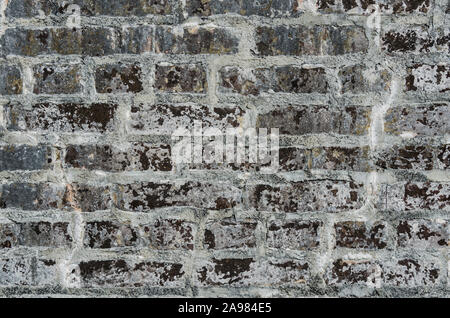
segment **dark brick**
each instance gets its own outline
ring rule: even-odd
[[[258,95],[262,92],[268,91],[273,85],[273,75],[271,69],[264,69],[262,68],[247,70],[234,66],[226,66],[221,68],[219,72],[220,78],[219,87],[220,91],[228,93],[228,92],[239,93],[245,95]]]
[[[204,234],[204,244],[205,248],[210,249],[244,248],[252,248],[256,247],[256,233],[257,222],[251,221],[242,221],[222,220],[224,221],[209,222],[206,224],[206,228]]]
[[[206,70],[201,64],[189,64],[163,65],[156,65],[155,76],[155,86],[159,91],[174,92],[182,92],[205,93],[207,89]]]
[[[196,270],[196,284],[200,286],[266,286],[289,285],[298,285],[306,282],[309,277],[309,267],[308,263],[296,260],[288,260],[280,259],[274,260],[270,259],[264,260],[256,260],[251,258],[237,259],[228,258],[226,259],[213,259],[209,261],[204,261],[203,264],[199,263]]]
[[[449,145],[438,146],[406,144],[408,145],[394,145],[388,148],[382,150],[375,155],[376,165],[384,169],[403,169],[418,170],[447,169],[450,167],[450,150]]]
[[[239,1],[204,0],[203,0],[186,0],[186,10],[189,16],[207,16],[221,14],[236,14],[246,16],[256,15],[270,17],[281,17],[298,16],[300,12],[297,0],[269,0],[253,1],[249,0]]]
[[[284,26],[268,27],[264,26],[256,28],[256,44],[258,51],[258,55],[268,56],[283,55],[293,55],[297,56],[304,55],[339,55],[353,53],[363,53],[367,52],[369,42],[365,35],[364,28],[353,26],[341,26],[317,25],[312,27],[306,26]]]
[[[118,189],[118,200],[117,204],[120,209],[131,211],[147,211],[152,209],[165,207],[188,206],[198,208],[218,210],[232,208],[239,204],[241,199],[242,191],[234,186],[222,184],[213,184],[190,181],[182,184],[158,183],[151,182],[147,183],[124,185],[120,185]]]
[[[41,183],[34,184],[26,183],[15,183],[13,184],[3,184],[0,189],[0,208],[10,208],[28,210],[69,209],[67,210],[84,211],[106,210],[109,206],[110,200],[107,188],[97,187],[79,184],[71,184],[65,185],[61,184]]]
[[[413,91],[442,93],[450,91],[450,67],[446,64],[429,65],[425,64],[418,64],[411,67],[407,70],[408,74],[406,78],[405,83],[406,91]]]
[[[84,247],[97,248],[107,248],[129,246],[133,246],[137,245],[138,238],[138,234],[135,228],[127,224],[117,222],[105,221],[97,221],[93,222],[87,222],[85,226],[84,243]]]
[[[268,227],[267,242],[269,247],[279,249],[312,249],[318,247],[320,243],[319,232],[323,222],[317,221],[308,221],[292,220],[290,221],[272,221]]]
[[[444,220],[438,220],[434,221],[430,220],[405,220],[399,222],[397,226],[398,245],[402,247],[410,247],[416,249],[443,247],[447,247],[449,243],[448,222]]]
[[[415,287],[431,285],[436,283],[440,273],[439,267],[431,262],[420,261],[413,259],[399,259],[396,263],[383,266],[383,280],[386,285],[389,285],[403,287]]]
[[[114,54],[120,52],[120,46],[117,39],[118,35],[116,30],[110,28],[100,27],[91,27],[87,28],[82,28],[82,52],[84,55],[95,56],[100,56]]]
[[[409,13],[423,14],[427,13],[430,7],[430,0],[369,0],[358,2],[354,0],[342,0],[343,10],[352,14],[369,14],[373,12],[373,8],[369,7],[378,4],[381,13],[384,14],[411,14]],[[322,3],[326,3],[329,1],[322,1]],[[332,3],[334,4],[334,0]]]
[[[420,26],[422,27],[411,28],[403,28],[399,27],[394,30],[385,30],[382,35],[381,39],[382,43],[382,50],[386,51],[389,53],[400,53],[411,52],[418,53],[441,52],[449,52],[449,46],[448,41],[450,38],[448,31],[440,29],[430,32],[427,26]]]
[[[390,86],[391,76],[387,70],[377,66],[372,69],[369,69],[362,65],[353,65],[340,68],[338,75],[342,86],[341,93],[349,93],[358,94],[372,92],[388,91]]]
[[[106,145],[71,145],[66,150],[64,162],[69,167],[86,169],[91,170],[100,170],[117,172],[122,171],[142,171],[146,170],[159,171],[171,171],[172,167],[170,146],[164,144],[154,145],[139,143],[134,143],[125,149],[118,148],[114,146]]]
[[[143,86],[141,78],[141,67],[137,63],[133,64],[124,64],[120,63],[114,64],[108,64],[100,66],[95,70],[95,81],[96,91],[99,93],[117,93],[130,92],[137,93],[143,91]]]
[[[258,128],[279,128],[280,134],[293,135],[299,135],[319,133],[332,133],[346,135],[352,134],[361,135],[366,134],[370,123],[370,108],[366,107],[351,107],[339,108],[327,106],[289,106],[283,109],[277,109],[265,114],[258,115]]]
[[[449,209],[450,205],[450,184],[442,182],[443,183],[431,182],[409,182],[407,183],[383,184],[379,193],[378,208],[385,210],[405,211],[422,210],[437,210],[444,211]]]
[[[415,136],[442,136],[449,133],[450,129],[450,122],[448,119],[448,115],[450,111],[449,105],[445,103],[434,103],[436,104],[413,106],[401,106],[388,109],[385,118],[384,130],[388,133],[396,135],[400,135],[403,133],[411,133]]]
[[[7,117],[8,129],[15,130],[61,132],[74,132],[78,131],[91,132],[101,132],[112,131],[114,128],[114,119],[117,107],[117,104],[97,103],[89,104],[67,103],[60,104],[46,103],[32,105],[31,110],[17,105],[8,104],[7,109]]]
[[[0,64],[0,95],[14,95],[21,94],[23,89],[23,84],[21,72],[20,68],[16,66],[12,65]]]
[[[182,29],[182,35],[181,35],[171,27],[157,27],[156,31],[155,48],[156,53],[183,54],[223,54],[236,53],[238,45],[238,38],[231,33],[231,29],[221,28],[191,27]]]
[[[327,284],[332,285],[343,285],[366,284],[375,284],[378,282],[380,267],[376,264],[370,261],[364,260],[347,260],[339,259],[334,261],[332,265],[328,270],[326,276],[326,280]]]
[[[358,171],[370,171],[369,148],[367,147],[356,147],[352,148],[336,147],[321,147],[319,148],[312,148],[310,151],[310,156],[308,164],[311,169],[343,170]]]
[[[44,64],[33,66],[34,77],[35,81],[33,90],[34,94],[68,94],[81,93],[82,91],[81,76],[81,68],[77,65],[66,65]]]
[[[274,91],[277,92],[302,93],[325,93],[329,90],[324,68],[303,68],[291,66],[286,66],[275,68],[275,82]]]
[[[136,131],[145,131],[148,133],[160,135],[172,135],[177,127],[183,127],[191,130],[194,125],[194,121],[202,121],[203,128],[212,127],[223,130],[227,128],[239,127],[240,123],[239,121],[244,114],[242,109],[235,107],[216,107],[212,109],[205,106],[172,105],[156,104],[152,105],[146,104],[140,104],[132,107],[131,112],[131,128]]]
[[[153,48],[153,27],[144,25],[143,26],[129,27],[123,28],[122,33],[122,53],[135,54],[141,54],[148,53],[152,52]]]
[[[0,224],[0,248],[11,248],[20,246],[37,247],[59,247],[68,246],[72,243],[72,238],[68,231],[69,224],[61,222],[51,224],[48,222],[30,222],[28,223]]]
[[[185,273],[182,264],[163,262],[145,262],[132,264],[123,260],[93,260],[81,262],[79,265],[82,287],[132,287],[151,286],[180,287],[183,283],[183,278]]]
[[[32,170],[47,169],[51,167],[52,161],[52,152],[50,147],[45,145],[32,146],[24,145],[9,145],[0,147],[0,171],[11,170],[9,171],[18,170]]]
[[[193,250],[194,246],[194,240],[197,229],[196,225],[182,220],[172,219],[160,219],[151,224],[143,225],[141,229],[144,247],[145,246],[158,249],[184,249]]]
[[[316,181],[295,182],[288,184],[283,184],[274,186],[266,185],[257,185],[249,187],[250,205],[260,211],[287,212],[303,212],[316,211],[337,212],[341,211],[359,209],[364,204],[364,194],[363,185],[352,182],[344,181],[318,180]]]
[[[385,225],[381,223],[369,224],[371,225],[358,221],[347,221],[343,222],[335,223],[334,227],[336,232],[336,246],[339,247],[355,248],[376,249],[384,249],[387,245]]]

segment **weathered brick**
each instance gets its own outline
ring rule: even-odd
[[[259,286],[296,285],[305,283],[309,277],[309,264],[303,261],[283,259],[276,259],[257,260],[250,258],[236,259],[238,258],[227,258],[225,259],[214,259],[201,263],[197,263],[196,274],[196,284],[200,286]]]
[[[33,94],[67,94],[82,93],[82,87],[81,68],[77,65],[66,65],[44,64],[33,66],[34,77],[35,81],[33,89]]]
[[[124,27],[122,30],[122,38],[121,49],[122,53],[135,54],[141,54],[148,53],[152,52],[153,48],[153,27],[145,25],[140,26],[132,27]]]
[[[117,204],[120,209],[132,211],[147,211],[152,209],[166,207],[187,206],[199,208],[220,210],[234,207],[240,203],[242,192],[240,189],[231,185],[203,183],[199,182],[190,181],[179,184],[163,183],[155,183],[151,182],[138,184],[120,185],[118,189],[118,200]]]
[[[354,53],[363,53],[367,52],[369,42],[365,35],[364,28],[353,26],[343,26],[317,25],[312,27],[299,25],[301,26],[282,26],[270,27],[262,26],[256,28],[256,44],[258,51],[258,55],[266,56],[283,55],[292,55],[296,56],[305,55],[338,55]]]
[[[98,67],[95,72],[95,81],[96,91],[99,93],[115,93],[130,92],[137,93],[143,91],[143,84],[141,78],[141,67],[137,63],[131,64],[124,64],[120,62],[115,64],[107,64]]]
[[[84,245],[93,248],[106,248],[130,246],[139,247],[147,247],[159,249],[193,249],[196,227],[192,224],[181,220],[171,219],[157,220],[150,224],[134,225],[112,221],[103,221],[87,222],[85,232]]]
[[[23,89],[23,84],[21,71],[19,67],[14,65],[4,64],[0,64],[0,95],[12,95],[21,94]]]
[[[419,261],[414,259],[404,258],[406,259],[401,259],[392,264],[383,265],[383,278],[384,284],[389,285],[403,287],[417,287],[431,285],[435,284],[439,276],[440,272],[439,267],[431,262]]]
[[[361,2],[354,0],[342,0],[342,7],[342,11],[351,14],[364,14],[368,15],[372,13],[374,5],[378,5],[381,14],[409,14],[413,13],[418,14],[423,14],[427,13],[430,7],[430,0],[375,0],[361,1]],[[336,3],[340,3],[341,1],[337,0],[319,0],[320,6],[324,11],[337,12],[342,12],[336,5]]]
[[[291,66],[281,67],[275,68],[275,80],[274,91],[277,92],[306,93],[326,93],[328,90],[328,85],[324,69],[319,67],[317,68],[303,68]]]
[[[388,91],[390,87],[391,75],[387,70],[379,66],[378,65],[372,68],[368,68],[363,65],[359,64],[357,65],[353,65],[342,67],[339,71],[338,75],[341,85],[341,93],[349,93],[358,94],[370,92],[377,92]]]
[[[224,221],[209,222],[206,224],[206,228],[204,234],[204,244],[205,248],[210,249],[243,248],[244,247],[252,248],[256,247],[256,232],[257,222],[253,221],[244,221],[222,220]]]
[[[0,248],[12,248],[20,246],[37,247],[60,247],[69,246],[73,240],[68,230],[69,224],[64,222],[51,223],[47,222],[28,222],[26,223],[0,224]]]
[[[366,107],[347,107],[339,108],[327,106],[318,106],[313,105],[309,106],[289,106],[283,109],[274,110],[267,113],[258,115],[258,128],[279,128],[280,134],[293,135],[299,135],[319,133],[332,133],[346,135],[352,134],[361,135],[366,134],[370,123],[370,108]]]
[[[258,210],[264,211],[283,212],[299,212],[320,211],[335,212],[358,209],[364,204],[364,196],[363,185],[347,181],[342,181],[318,180],[316,181],[295,182],[288,184],[282,184],[273,186],[260,184],[260,185],[249,186],[250,205]]]
[[[312,169],[343,170],[360,171],[370,171],[369,148],[367,147],[352,147],[348,148],[340,147],[320,147],[310,149],[310,157],[307,165]],[[281,158],[281,152],[280,154],[280,160]]]
[[[156,65],[155,76],[155,86],[159,91],[174,92],[182,92],[205,93],[207,89],[206,72],[205,68],[200,64],[160,64]]]
[[[417,170],[448,169],[450,166],[450,145],[435,146],[427,145],[420,145],[408,144],[406,145],[394,145],[388,148],[382,150],[375,154],[376,165],[384,169],[404,169]]]
[[[298,16],[301,9],[299,8],[298,1],[294,0],[268,0],[254,1],[250,0],[236,1],[204,0],[186,0],[186,12],[191,16],[207,16],[221,14],[237,14],[245,16],[249,16],[254,15],[270,17],[281,17]]]
[[[365,260],[349,260],[337,259],[327,270],[326,276],[326,280],[327,284],[340,286],[341,285],[370,284],[376,284],[379,280],[381,274],[379,265],[374,262],[369,261]]]
[[[64,162],[68,167],[79,168],[91,170],[100,170],[117,172],[122,171],[143,171],[147,170],[158,171],[171,171],[172,167],[170,146],[165,144],[155,144],[133,143],[125,149],[110,145],[74,145],[68,146],[65,153]]]
[[[150,261],[139,263],[133,263],[122,260],[92,260],[79,263],[79,269],[81,281],[83,287],[130,287],[151,286],[180,287],[183,283],[183,278],[185,273],[182,264],[165,262]]]
[[[430,220],[422,220],[408,220],[400,221],[397,226],[397,233],[398,237],[397,242],[400,247],[411,247],[415,249],[427,248],[444,247],[448,246],[449,244],[448,222],[444,220],[438,220],[434,221]]]
[[[430,105],[404,106],[389,108],[385,116],[384,130],[388,133],[396,135],[400,135],[404,133],[410,133],[414,136],[442,136],[450,132],[450,122],[448,115],[450,112],[450,106],[446,103],[435,103]]]
[[[417,64],[407,69],[408,74],[405,80],[406,91],[438,92],[442,93],[450,91],[450,67],[446,64],[429,65],[425,64]]]
[[[0,171],[11,170],[33,170],[46,169],[52,166],[52,152],[49,146],[41,144],[37,146],[21,145],[12,145],[0,146]]]
[[[336,246],[339,247],[355,248],[378,249],[384,249],[387,245],[385,225],[381,223],[369,224],[358,221],[347,221],[345,222],[339,222],[334,224],[336,235]]]
[[[155,49],[156,53],[183,54],[228,54],[237,52],[238,42],[238,38],[231,33],[231,29],[211,27],[201,27],[195,26],[193,27],[188,27],[178,30],[178,27],[157,27],[155,35]]]
[[[450,39],[448,30],[439,29],[430,33],[426,25],[420,27],[398,27],[392,30],[385,30],[382,35],[381,40],[382,46],[382,50],[386,51],[389,53],[399,53],[412,52],[417,53],[440,52],[449,52],[449,47],[448,40]]]
[[[450,184],[444,182],[440,183],[436,182],[409,182],[405,183],[383,184],[380,190],[378,204],[378,208],[385,210],[405,211],[422,210],[438,210],[442,211],[449,210],[450,206]]]
[[[262,92],[268,91],[273,85],[271,75],[273,75],[270,69],[259,68],[257,69],[245,70],[236,66],[224,66],[219,71],[220,77],[219,88],[221,92],[230,93],[228,92],[239,93],[245,95],[258,95]]]
[[[51,103],[34,104],[31,109],[11,104],[7,105],[7,119],[8,129],[24,131],[72,132],[82,131],[87,132],[101,132],[112,131],[114,128],[114,121],[117,105],[112,103],[111,104],[105,103],[82,104],[76,103],[63,103],[59,104]]]
[[[172,135],[177,127],[183,127],[191,130],[194,126],[194,121],[202,121],[203,128],[212,127],[220,129],[223,131],[227,128],[239,127],[240,120],[244,113],[242,109],[237,107],[216,107],[212,109],[206,106],[150,104],[142,103],[131,107],[131,128],[136,131],[145,131],[157,135]]]
[[[18,257],[16,258],[4,258],[0,259],[0,286],[6,286],[10,287],[17,286],[37,286],[42,287],[52,285],[58,285],[57,276],[57,267],[55,261],[33,257]]]
[[[12,184],[2,184],[0,190],[0,208],[10,208],[28,210],[69,209],[67,210],[84,211],[106,210],[109,207],[110,201],[108,189],[103,187],[96,187],[79,184],[71,184],[65,185],[61,184],[41,183],[34,184],[26,183],[16,183]]]
[[[322,221],[310,221],[292,220],[290,221],[272,221],[268,227],[267,242],[269,247],[279,249],[312,249],[318,247],[320,243],[319,232],[322,225]]]

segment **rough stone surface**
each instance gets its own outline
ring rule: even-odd
[[[450,7],[448,0],[0,0],[0,297],[270,297],[450,297],[449,227],[450,211]],[[254,151],[254,141],[279,148],[277,152]],[[182,140],[186,157],[191,149],[192,162],[178,162]],[[228,150],[221,154],[218,136],[207,135],[220,130]],[[213,155],[225,160],[211,163]],[[272,138],[279,132],[278,146]]]

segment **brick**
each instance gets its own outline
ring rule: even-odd
[[[194,246],[194,239],[196,231],[196,226],[183,220],[169,219],[161,219],[148,224],[134,225],[113,221],[101,221],[87,222],[85,229],[84,246],[92,248],[108,248],[132,246],[133,247],[148,247],[156,249],[185,249],[192,250]]]
[[[407,52],[418,53],[441,52],[449,52],[449,48],[448,44],[449,36],[448,30],[439,29],[430,33],[426,25],[420,27],[398,27],[394,30],[385,30],[382,35],[381,40],[382,45],[382,50],[391,53],[403,53]]]
[[[364,196],[363,185],[352,182],[344,181],[319,180],[317,181],[293,182],[289,184],[282,184],[273,186],[261,184],[249,187],[249,195],[250,205],[259,211],[284,212],[301,212],[318,211],[335,212],[358,209],[364,204]]]
[[[54,104],[56,103],[42,103],[35,104],[29,109],[16,105],[8,104],[6,114],[8,129],[23,131],[70,132],[101,132],[112,131],[114,128],[115,116],[117,105],[112,103],[96,103],[90,104],[68,103]]]
[[[291,93],[324,93],[328,92],[328,84],[324,68],[319,67],[311,68],[307,68],[288,65],[288,66],[268,68],[246,69],[245,70],[239,67],[231,66],[226,66],[220,69],[220,91],[227,93],[239,93],[243,95],[258,95],[263,92],[267,93],[272,91],[276,92]]]
[[[422,220],[405,220],[399,222],[396,229],[398,237],[397,242],[398,246],[419,249],[445,247],[449,245],[448,222],[443,220],[438,220],[434,221],[430,220]]]
[[[148,211],[156,208],[188,206],[197,208],[218,210],[232,208],[240,203],[242,191],[234,186],[222,184],[212,184],[193,181],[189,181],[180,184],[160,183],[151,182],[138,184],[120,185],[118,189],[119,195],[117,206],[121,209],[131,211]]]
[[[407,69],[408,74],[405,80],[406,91],[432,92],[441,93],[445,92],[450,91],[450,67],[446,64],[429,65],[425,64],[417,64]]]
[[[153,51],[153,38],[154,28],[150,26],[142,25],[144,26],[130,27],[124,27],[122,30],[122,38],[121,49],[122,53],[135,54],[142,54],[149,53]]]
[[[348,148],[340,147],[320,147],[310,149],[310,156],[308,164],[311,169],[341,170],[360,171],[370,171],[369,148],[367,147],[352,147]],[[281,153],[280,158],[281,160]]]
[[[356,248],[373,249],[384,249],[387,245],[387,240],[385,226],[383,223],[368,224],[358,221],[336,222],[334,226],[336,234],[336,247]]]
[[[325,279],[328,285],[335,286],[367,284],[375,284],[379,281],[380,273],[380,266],[374,262],[363,260],[351,260],[337,259],[327,270]]]
[[[155,34],[155,53],[182,54],[228,54],[237,52],[238,42],[238,38],[231,33],[231,29],[211,27],[201,27],[196,26],[192,27],[188,27],[178,30],[178,27],[157,27]]]
[[[370,92],[380,92],[389,90],[391,81],[391,75],[387,70],[378,66],[372,68],[368,68],[360,64],[358,65],[351,65],[340,68],[338,75],[341,85],[341,93],[347,93],[358,94]]]
[[[126,171],[172,171],[171,153],[171,149],[169,145],[163,144],[154,144],[134,143],[124,149],[111,145],[74,145],[68,146],[65,153],[64,162],[67,167],[78,168],[92,170],[99,170],[115,172]]]
[[[200,64],[178,64],[162,65],[156,65],[155,76],[155,85],[156,89],[162,92],[167,92],[178,93],[182,92],[201,93],[206,93],[207,88],[208,88],[205,68]]]
[[[120,62],[115,64],[108,64],[99,66],[95,71],[95,81],[96,91],[99,93],[119,93],[130,92],[137,93],[143,91],[143,84],[141,78],[142,75],[141,68],[137,63],[133,64],[124,64]]]
[[[367,133],[370,121],[370,109],[367,107],[348,107],[338,108],[327,106],[313,106],[289,106],[283,109],[274,110],[267,113],[258,115],[258,128],[279,128],[280,134],[293,135],[299,135],[319,133],[332,133],[346,135],[354,134],[359,135],[363,135]]]
[[[411,106],[401,106],[388,109],[385,118],[384,130],[389,134],[400,135],[403,133],[411,133],[415,136],[442,136],[450,132],[450,122],[447,115],[450,110],[448,103],[433,103],[435,104]]]
[[[23,89],[23,84],[21,70],[19,67],[14,65],[0,64],[0,95],[14,95],[21,94]]]
[[[204,234],[204,247],[208,249],[246,248],[252,248],[256,247],[256,232],[257,222],[253,221],[244,221],[222,220],[224,221],[209,222],[206,224],[206,228]]]
[[[238,287],[251,286],[266,286],[289,285],[298,285],[306,282],[309,277],[309,264],[303,261],[283,259],[277,259],[257,260],[250,258],[245,258],[241,259],[235,258],[227,258],[225,259],[215,259],[198,263],[196,271],[196,285],[203,286],[234,286]]]
[[[450,146],[448,145],[435,146],[427,145],[420,145],[409,144],[405,145],[394,145],[391,147],[379,151],[375,156],[377,166],[384,169],[402,169],[417,170],[448,169],[450,165]]]
[[[440,183],[436,182],[409,182],[405,183],[383,184],[380,190],[378,204],[378,208],[385,210],[405,211],[422,210],[437,210],[444,211],[449,210],[450,204],[450,184],[444,182]]]
[[[51,285],[58,285],[57,276],[57,268],[56,263],[52,260],[44,259],[33,257],[18,257],[16,258],[4,258],[0,259],[0,286],[12,287],[25,286],[36,286],[43,287]]]
[[[194,126],[194,121],[201,121],[204,129],[208,127],[212,127],[217,128],[223,131],[227,128],[232,128],[239,127],[240,120],[244,114],[243,110],[237,107],[218,107],[210,108],[206,106],[177,105],[151,104],[142,103],[132,106],[130,124],[133,131],[143,131],[157,135],[172,135],[177,127],[183,127],[191,130]]]
[[[33,70],[35,82],[33,88],[33,94],[67,94],[82,93],[81,70],[78,65],[63,65],[43,64],[33,66]]]
[[[430,7],[430,0],[374,0],[364,1],[358,2],[354,0],[342,0],[343,11],[352,14],[365,14],[367,15],[373,12],[373,9],[369,6],[377,4],[381,13],[384,14],[423,14],[427,13]],[[327,8],[334,8],[328,4],[334,4],[334,0],[332,1],[325,1],[321,0],[322,7]],[[331,11],[341,11],[335,9]]]
[[[243,1],[231,1],[209,0],[186,0],[186,11],[189,16],[207,16],[221,14],[236,14],[245,16],[249,16],[253,15],[271,17],[281,17],[298,16],[300,12],[300,9],[296,0],[263,0],[258,2],[245,0]]]
[[[37,146],[21,145],[12,145],[0,146],[0,171],[28,170],[28,171],[44,169],[50,168],[52,163],[52,152],[49,146],[41,144]]]
[[[118,30],[112,28],[102,27],[61,28],[28,29],[23,27],[6,29],[1,41],[3,51],[6,55],[35,56],[53,54],[69,55],[74,54],[79,54],[91,56],[98,56],[115,54],[122,52],[121,35]],[[126,37],[130,42],[133,38]]]
[[[53,209],[64,209],[88,212],[98,210],[104,210],[108,209],[110,202],[109,193],[107,189],[102,187],[96,187],[80,184],[64,185],[60,184],[42,183],[33,184],[27,183],[16,183],[12,184],[2,184],[0,190],[0,209],[9,208],[27,210],[31,211],[35,210],[37,211]]]
[[[383,278],[384,284],[393,286],[404,287],[416,287],[432,285],[436,283],[440,273],[439,267],[431,262],[425,262],[412,259],[406,258],[398,260],[394,263],[383,266]]]
[[[82,287],[132,287],[151,286],[180,287],[183,283],[183,278],[185,273],[182,264],[165,262],[150,261],[138,263],[133,263],[121,260],[94,260],[81,262],[78,264]]]
[[[293,220],[291,221],[273,221],[268,225],[267,242],[269,247],[279,249],[312,249],[318,247],[320,244],[319,232],[322,225],[322,221],[309,221]]]
[[[127,0],[104,0],[100,1],[82,0],[76,0],[72,2],[80,6],[82,15],[93,16],[145,16],[150,14],[161,15],[170,14],[173,10],[171,0],[151,0],[147,1],[139,0],[135,0],[131,1]]]
[[[72,238],[68,230],[69,224],[64,222],[51,223],[47,222],[28,222],[26,223],[0,224],[0,248],[12,248],[20,246],[35,247],[58,247],[71,246]]]
[[[285,26],[267,27],[265,26],[257,27],[256,32],[255,39],[258,52],[257,54],[263,56],[288,55],[296,56],[307,55],[340,55],[354,53],[365,53],[368,49],[368,40],[365,35],[363,28],[354,26],[341,26],[317,25],[312,27],[299,25],[301,26]]]

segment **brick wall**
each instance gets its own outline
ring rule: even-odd
[[[450,9],[448,0],[151,0],[147,1],[129,0],[2,0],[0,10],[0,296],[34,295],[201,296],[449,296],[450,130]],[[233,127],[280,128],[279,172],[267,175],[247,165],[202,165],[182,168],[172,162],[172,133],[177,125],[191,124],[195,119],[218,129]],[[70,24],[72,4],[77,4],[81,16],[79,26]]]

